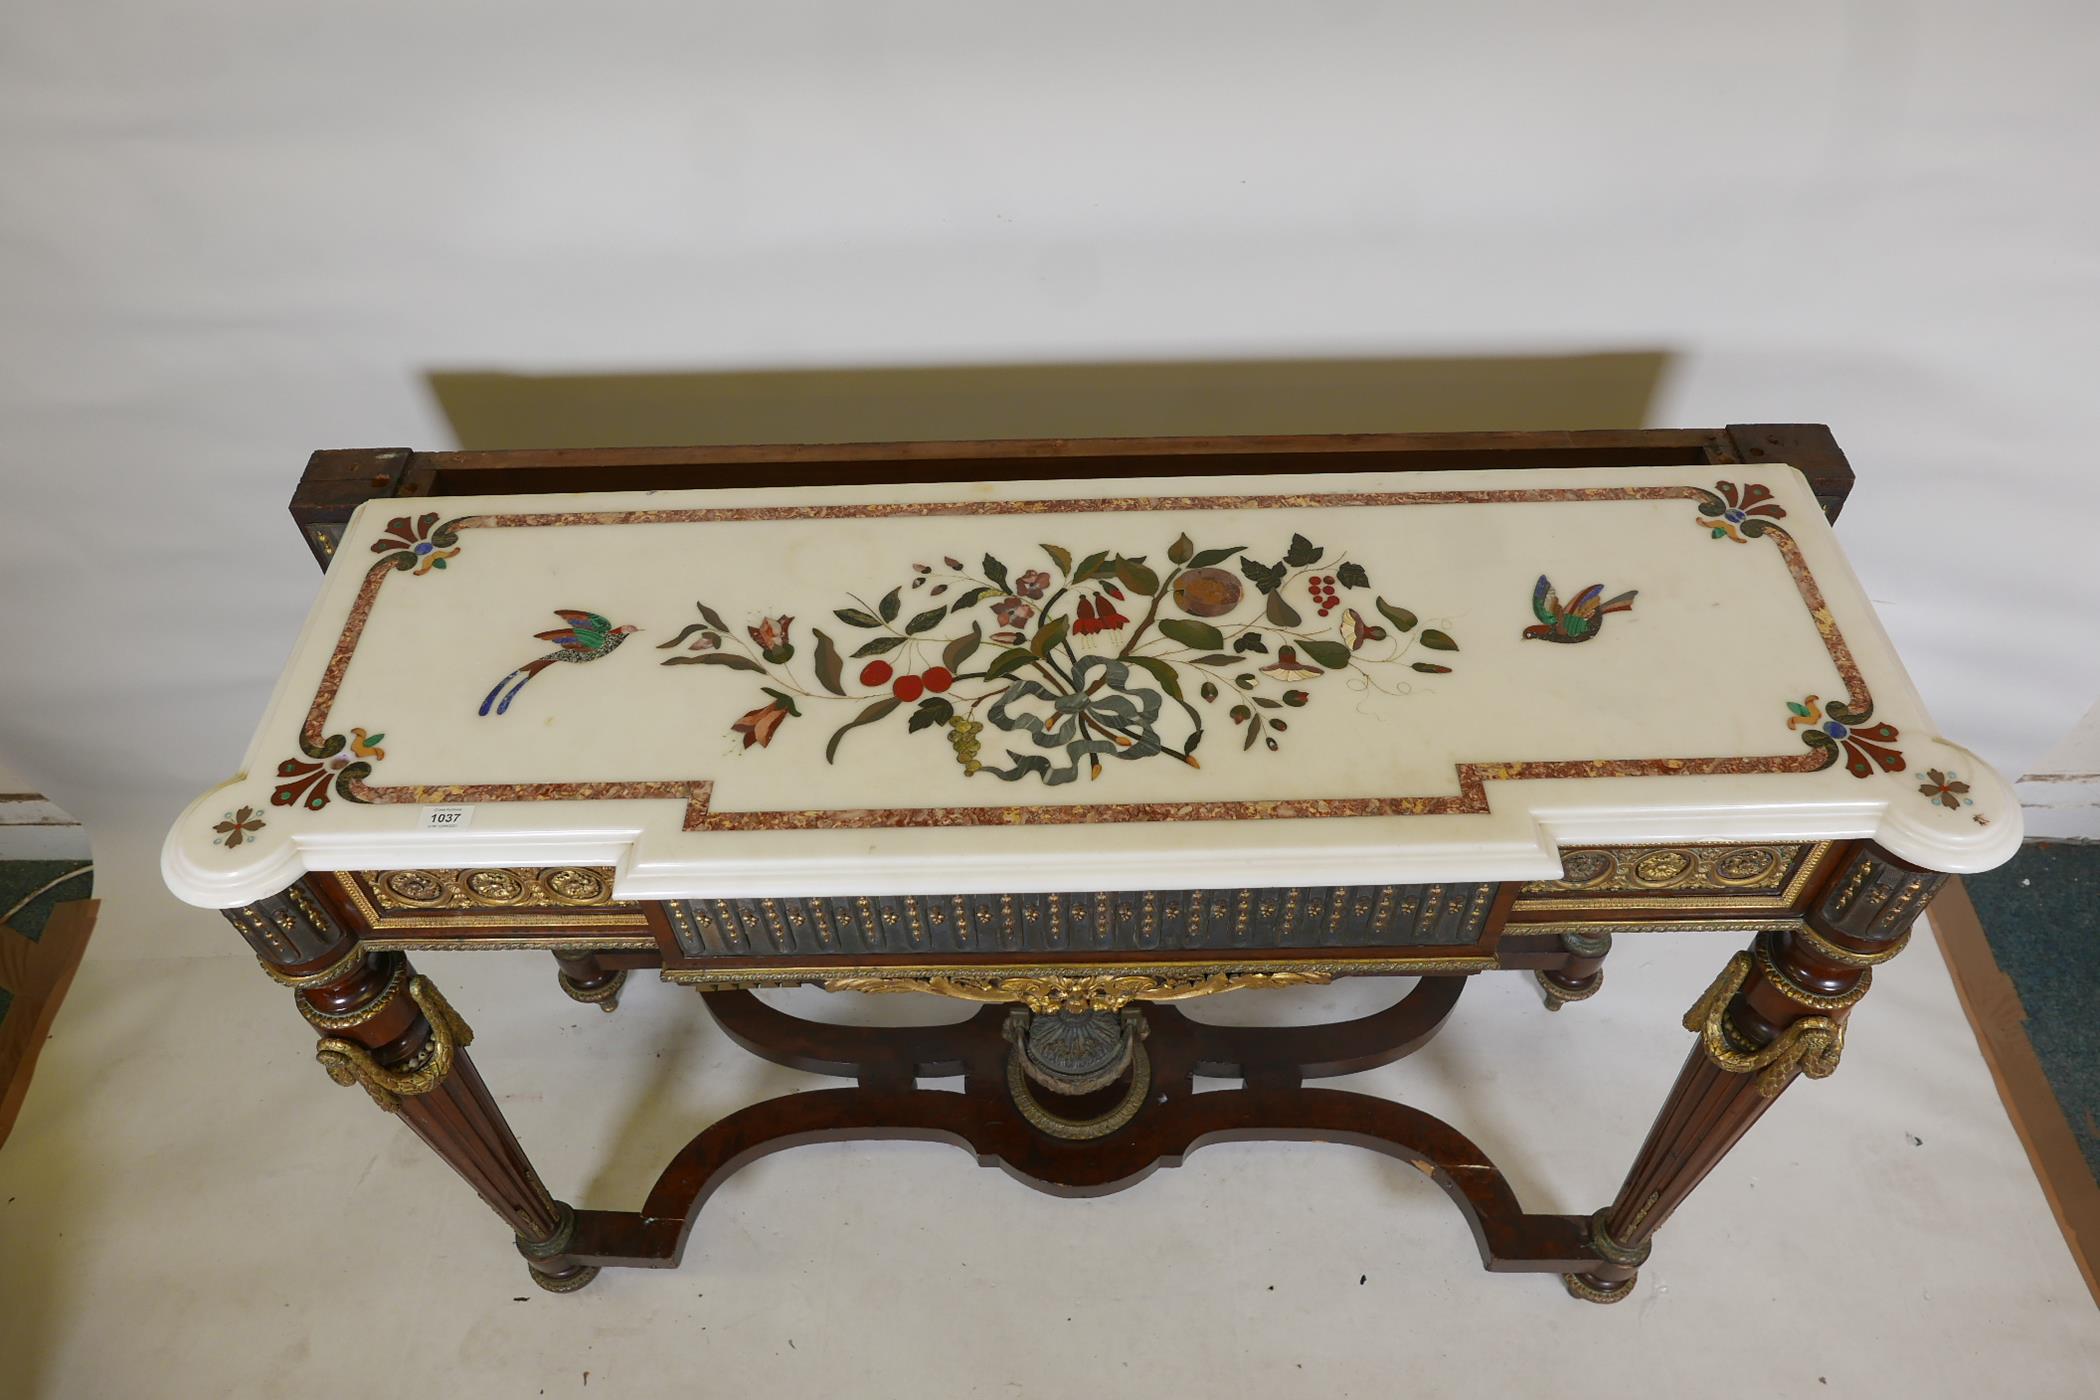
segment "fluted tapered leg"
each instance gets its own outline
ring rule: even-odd
[[[1614,1203],[1591,1219],[1591,1241],[1611,1265],[1563,1278],[1571,1293],[1594,1302],[1614,1302],[1628,1294],[1658,1228],[1796,1077],[1825,1078],[1839,1066],[1846,1017],[1871,984],[1872,968],[1901,952],[1914,920],[1946,877],[1902,863],[1868,842],[1853,850],[1811,905],[1801,929],[1760,933],[1748,950],[1737,954],[1685,1017],[1685,1026],[1699,1036]]]
[[[255,946],[270,977],[291,989],[296,1007],[321,1036],[315,1056],[337,1084],[362,1086],[376,1104],[398,1118],[459,1174],[511,1228],[537,1282],[558,1292],[580,1287],[597,1272],[584,1266],[542,1270],[540,1262],[559,1255],[569,1244],[574,1213],[545,1189],[467,1053],[473,1032],[431,984],[399,952],[366,952],[314,894],[297,886],[280,896],[228,914]]]

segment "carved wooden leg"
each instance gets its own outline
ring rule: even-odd
[[[1699,1037],[1613,1205],[1591,1217],[1591,1243],[1610,1266],[1562,1276],[1570,1293],[1593,1302],[1616,1302],[1628,1294],[1657,1229],[1797,1075],[1825,1078],[1838,1067],[1849,1009],[1869,990],[1874,966],[1895,956],[1906,944],[1911,925],[1946,876],[1907,865],[1867,842],[1853,849],[1808,911],[1803,929],[1759,934],[1749,950],[1737,954],[1684,1018]]]
[[[1611,934],[1603,933],[1593,936],[1563,931],[1559,940],[1571,956],[1563,968],[1556,971],[1540,970],[1534,973],[1547,1010],[1556,1012],[1567,1002],[1583,1000],[1596,994],[1603,985],[1602,965],[1612,946]]]
[[[269,900],[227,914],[260,953],[265,972],[292,991],[297,1008],[322,1036],[315,1056],[338,1085],[361,1084],[377,1105],[395,1115],[460,1174],[512,1229],[537,1283],[553,1291],[570,1291],[590,1281],[597,1269],[573,1264],[541,1267],[567,1250],[575,1223],[571,1208],[549,1196],[466,1052],[473,1032],[426,979],[416,974],[399,952],[365,952],[322,899],[302,883]]]
[[[560,967],[558,978],[562,991],[572,999],[582,1003],[597,1005],[602,1012],[610,1013],[617,1009],[619,996],[627,976],[626,969],[606,969],[595,955],[587,953],[556,953],[555,958]]]

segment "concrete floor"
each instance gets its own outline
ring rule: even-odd
[[[83,967],[0,1168],[0,1393],[10,1397],[433,1396],[1395,1396],[1952,1396],[2089,1397],[2100,1393],[2100,1323],[2000,1106],[1931,939],[1920,937],[1864,1002],[1839,1076],[1797,1084],[1662,1233],[1635,1300],[1608,1310],[1568,1300],[1552,1278],[1486,1275],[1457,1212],[1413,1170],[1356,1150],[1322,1145],[1217,1146],[1117,1197],[1070,1203],[1035,1194],[945,1145],[805,1146],[747,1168],[709,1202],[678,1272],[608,1272],[582,1294],[556,1298],[529,1286],[505,1232],[448,1170],[357,1092],[334,1088],[311,1059],[312,1036],[245,956],[132,958],[120,933]],[[1478,979],[1430,1048],[1355,1082],[1445,1115],[1495,1155],[1530,1209],[1586,1212],[1608,1199],[1689,1043],[1677,1020],[1736,939],[1622,937],[1604,996],[1549,1017],[1519,975]],[[631,1208],[690,1132],[735,1106],[822,1081],[758,1062],[729,1046],[691,995],[638,974],[612,1017],[561,998],[544,954],[420,957],[477,1031],[475,1055],[554,1192],[582,1206]],[[1209,1019],[1324,1019],[1370,1010],[1396,989],[1367,981],[1337,988],[1242,994],[1196,1008]],[[919,998],[838,998],[772,993],[805,1014],[887,1020],[960,1018],[971,1008]]]

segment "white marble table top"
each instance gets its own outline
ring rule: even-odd
[[[1902,859],[1960,873],[1995,866],[2017,847],[2020,811],[2000,778],[1937,733],[1799,473],[1777,465],[1004,483],[374,501],[352,519],[239,773],[186,810],[163,850],[167,882],[189,902],[227,908],[276,891],[312,869],[612,864],[622,898],[1055,890],[1554,877],[1557,843],[1873,837]]]

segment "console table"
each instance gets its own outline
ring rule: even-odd
[[[327,574],[239,773],[188,808],[164,846],[164,876],[182,899],[223,910],[316,1032],[321,1066],[418,1133],[511,1227],[536,1283],[567,1292],[608,1266],[675,1266],[706,1195],[743,1162],[798,1143],[878,1136],[950,1141],[1042,1188],[1083,1196],[1121,1188],[1211,1140],[1304,1137],[1357,1144],[1417,1164],[1453,1198],[1491,1270],[1549,1272],[1591,1302],[1625,1298],[1662,1222],[1789,1083],[1838,1069],[1848,1014],[1948,873],[1990,868],[2017,848],[2020,814],[2004,782],[1936,731],[1831,533],[1851,472],[1823,429],[1782,425],[1695,432],[1025,442],[535,453],[317,453],[293,509]],[[1749,933],[1683,1017],[1691,1052],[1618,1194],[1593,1216],[1528,1213],[1483,1152],[1451,1126],[1403,1104],[1305,1083],[1390,1062],[1429,1040],[1477,973],[1533,976],[1549,1011],[1598,993],[1614,934]],[[855,1082],[748,1106],[693,1137],[636,1211],[572,1209],[544,1187],[468,1055],[472,1029],[406,954],[455,947],[551,952],[564,993],[611,1012],[634,969],[695,988],[729,1037],[771,1061]],[[1343,1024],[1246,1030],[1191,1021],[1172,1002],[1370,975],[1418,979],[1389,1009]],[[985,1004],[964,1024],[899,1030],[829,1026],[782,1014],[751,989],[805,984],[854,993],[926,992]],[[1244,1082],[1197,1095],[1199,1075]]]

